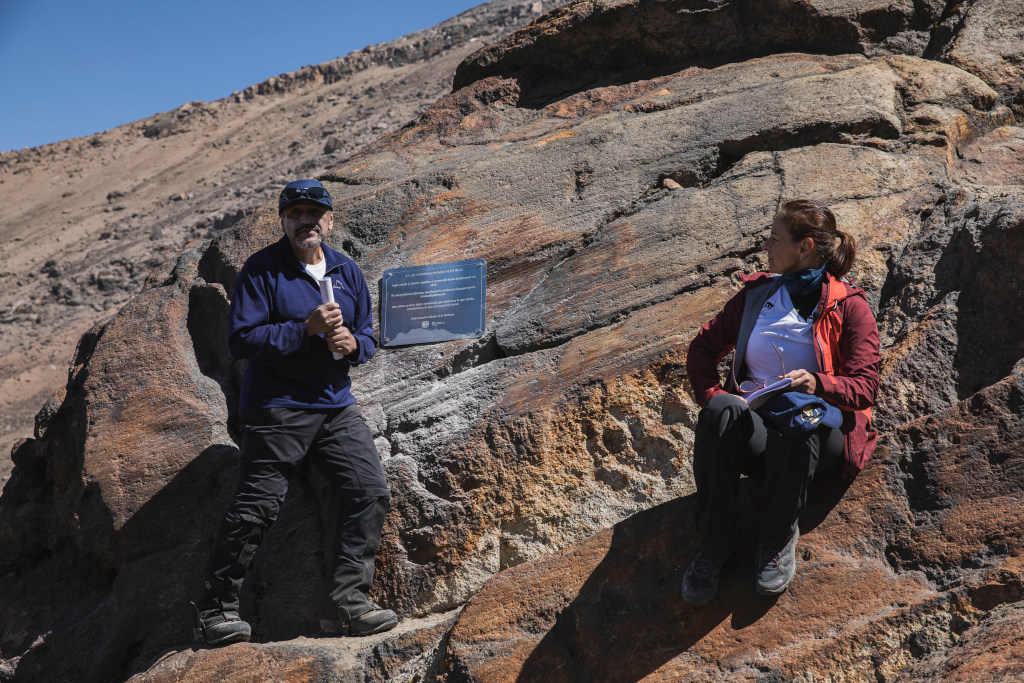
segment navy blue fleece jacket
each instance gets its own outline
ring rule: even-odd
[[[356,402],[350,391],[349,367],[369,361],[378,346],[372,327],[372,306],[366,281],[360,269],[349,257],[322,245],[327,264],[325,275],[333,280],[335,302],[339,304],[344,321],[357,341],[358,350],[342,359],[335,360],[321,335],[307,336],[304,319],[322,302],[318,286],[296,258],[286,237],[257,252],[247,260],[236,282],[228,319],[229,347],[234,358],[250,360],[241,387],[240,412],[269,407],[281,407],[322,409],[343,407]]]

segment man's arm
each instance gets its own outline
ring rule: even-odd
[[[354,365],[362,364],[370,360],[377,350],[378,342],[373,332],[373,308],[368,286],[361,271],[356,266],[354,278],[358,287],[355,291],[355,306],[356,316],[351,325],[351,332],[357,343],[357,349],[347,359]]]
[[[355,315],[354,320],[346,322],[325,335],[329,350],[342,354],[352,366],[367,362],[375,353],[378,343],[376,338],[373,334],[372,321],[373,310],[368,288],[364,277],[358,267],[353,265],[353,272],[347,273],[346,282],[354,293],[353,300]]]
[[[270,323],[270,298],[261,279],[252,277],[247,267],[243,267],[236,283],[228,314],[229,347],[235,359],[271,359],[291,355],[308,349],[307,328],[305,321],[299,320]]]

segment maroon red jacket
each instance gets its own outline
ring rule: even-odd
[[[821,371],[815,374],[819,386],[818,395],[843,411],[842,431],[845,438],[843,475],[852,480],[863,468],[874,452],[877,435],[871,428],[871,408],[876,401],[880,357],[877,325],[862,290],[850,282],[827,274],[821,297],[813,315],[812,333],[815,341],[815,351]],[[744,286],[711,321],[704,325],[690,344],[686,362],[687,372],[696,401],[702,408],[716,393],[736,393],[736,377],[745,377],[744,359],[748,340],[761,307],[782,284],[782,279],[763,272],[743,277]],[[718,371],[718,363],[735,348],[731,370],[724,389]]]

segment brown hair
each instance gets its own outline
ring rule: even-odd
[[[847,274],[852,268],[856,253],[856,244],[854,238],[846,232],[837,229],[834,215],[826,205],[818,201],[801,199],[787,202],[782,205],[779,215],[786,225],[795,241],[811,238],[829,273],[836,277],[841,277]]]

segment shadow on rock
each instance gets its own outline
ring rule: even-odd
[[[42,560],[31,568],[6,580],[0,592],[4,624],[18,624],[21,638],[4,638],[3,657],[14,664],[14,681],[78,680],[83,681],[121,680],[135,669],[136,660],[170,643],[190,639],[183,616],[190,596],[185,594],[186,588],[199,585],[201,569],[222,509],[220,504],[232,491],[237,449],[222,444],[206,448],[133,515],[117,534],[116,556],[102,557],[82,551],[72,552],[76,539],[49,539],[53,547],[39,550]]]
[[[727,619],[732,630],[737,632],[764,619],[779,598],[758,596],[753,586],[753,559],[757,542],[752,533],[745,533],[738,549],[723,570],[718,598],[706,607],[692,607],[680,597],[681,576],[695,551],[693,517],[694,496],[690,495],[637,514],[614,526],[607,552],[569,604],[558,615],[555,622],[525,660],[516,680],[615,681],[639,680],[692,648]],[[839,502],[849,485],[831,473],[815,483],[801,525],[804,534],[815,528]],[[755,479],[741,481],[741,499],[744,511],[740,520],[746,530],[753,527],[752,508],[760,482]]]

